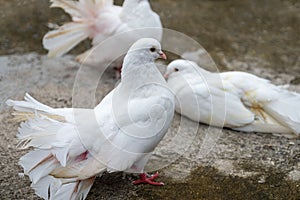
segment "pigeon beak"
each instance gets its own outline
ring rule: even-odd
[[[166,79],[168,79],[169,75],[168,73],[165,73],[163,77]]]
[[[167,59],[167,58],[164,52],[160,51],[159,53],[160,57],[161,58],[165,60]]]

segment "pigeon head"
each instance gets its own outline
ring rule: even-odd
[[[140,39],[133,44],[129,50],[127,55],[130,57],[135,56],[133,57],[138,58],[142,61],[143,60],[147,62],[150,62],[155,60],[159,58],[166,59],[166,55],[164,53],[161,49],[161,45],[160,44],[157,40],[150,38],[143,38],[141,39]]]
[[[181,59],[177,59],[179,60],[175,60],[168,65],[167,68],[166,72],[164,76],[166,78],[170,77],[171,76],[175,76],[184,73],[195,73],[198,67],[198,66],[195,62]]]
[[[155,60],[159,58],[166,59],[166,56],[161,49],[161,45],[160,44],[157,40],[150,38],[142,38],[144,39],[140,39],[133,44],[128,51],[124,59],[121,75],[121,79],[124,80],[124,77],[127,77],[127,79],[132,79],[132,77],[136,77],[138,76],[145,79],[145,75],[150,75],[147,73],[154,74],[159,78],[161,75],[158,70],[157,69],[155,64]],[[156,72],[160,74],[158,76]],[[153,69],[155,68],[156,70]]]

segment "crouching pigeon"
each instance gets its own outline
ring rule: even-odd
[[[226,127],[241,131],[250,132],[258,132],[271,133],[288,137],[298,137],[300,133],[300,94],[286,90],[281,87],[273,85],[267,80],[248,73],[235,71],[231,72],[216,73],[212,73],[200,67],[194,62],[186,60],[175,60],[168,65],[165,77],[168,77],[168,85],[175,94],[178,99],[176,106],[176,111],[189,118],[195,121],[204,123],[219,127]],[[190,99],[196,99],[193,103]]]

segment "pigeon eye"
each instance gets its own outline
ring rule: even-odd
[[[174,68],[175,73],[176,72],[180,70],[178,68]]]
[[[151,52],[155,52],[156,50],[156,48],[155,47],[151,47],[150,50]]]

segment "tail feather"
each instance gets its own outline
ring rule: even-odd
[[[78,6],[78,2],[77,1],[73,1],[67,0],[69,1],[63,0],[51,0],[50,2],[52,3],[50,7],[52,8],[56,7],[54,8],[61,8],[65,10],[65,12],[69,14],[73,17],[81,17],[81,12]]]
[[[28,153],[21,157],[19,161],[19,164],[23,167],[25,174],[27,174],[36,166],[40,163],[46,158],[50,155],[49,152],[50,151],[42,150],[36,150]]]
[[[36,183],[32,183],[31,186],[35,191],[35,194],[43,198],[44,199],[48,200],[49,198],[49,193],[51,194],[55,194],[59,189],[59,188],[61,185],[61,183],[59,179],[55,179],[54,177],[50,176],[46,176],[42,178]]]
[[[26,112],[35,116],[20,124],[18,136],[20,142],[19,147],[23,148],[34,147],[34,149],[20,158],[19,163],[23,168],[26,175],[28,175],[32,183],[31,185],[37,195],[45,199],[84,199],[87,195],[95,179],[95,174],[101,170],[105,170],[105,166],[94,165],[92,160],[87,157],[87,151],[85,147],[81,145],[80,139],[77,134],[73,123],[68,121],[62,122],[48,117],[49,113],[67,114],[70,110],[59,109],[57,110],[40,103],[27,94],[24,101],[16,101],[8,100],[7,104],[14,107],[18,112]],[[69,170],[67,174],[62,170],[58,177],[52,175],[58,169],[65,169],[65,170],[74,169],[71,173],[72,176],[67,177],[64,175],[70,175]],[[82,161],[84,163],[89,161],[86,166],[81,164]]]
[[[101,9],[105,6],[114,4],[112,0],[82,0],[78,1],[62,0],[51,0],[52,4],[51,7],[57,7],[62,8],[66,12],[72,17],[73,22],[67,23],[55,30],[50,31],[44,36],[43,40],[43,44],[44,48],[48,50],[48,57],[57,57],[61,56],[69,51],[81,42],[94,34],[95,22]]]
[[[57,57],[61,56],[73,48],[77,45],[82,41],[89,37],[89,33],[87,29],[89,25],[82,22],[72,22],[64,25],[59,28],[59,29],[51,31],[46,34],[43,39],[43,45],[48,51],[49,49],[48,56],[51,57]]]
[[[28,174],[32,183],[34,184],[38,182],[41,178],[46,176],[57,167],[59,166],[59,164],[57,160],[52,156],[52,158],[46,158],[46,160],[34,167]]]
[[[94,182],[95,178],[95,176],[85,180],[79,180],[74,182],[70,182],[65,184],[59,179],[55,178],[51,176],[46,176],[42,178],[36,183],[32,183],[31,186],[35,191],[35,195],[36,194],[44,199],[57,200],[59,199],[66,200],[64,199],[71,200],[85,199]]]
[[[57,189],[57,192],[49,199],[54,199],[52,200],[59,199],[66,199],[70,200],[75,199],[75,195],[77,190],[78,190],[79,181],[75,182],[73,182],[62,185],[58,191]]]
[[[8,100],[7,103],[8,105],[14,107],[18,112],[15,114],[19,115],[30,116],[26,122],[22,122],[18,130],[18,137],[19,141],[18,146],[19,148],[24,149],[31,147],[47,150],[56,157],[62,166],[66,166],[68,154],[70,153],[69,151],[73,142],[77,144],[79,139],[76,133],[76,129],[73,123],[70,123],[65,120],[58,120],[55,118],[66,118],[63,116],[59,116],[55,114],[58,112],[63,115],[68,115],[73,110],[63,109],[59,109],[57,110],[40,103],[27,94],[26,93],[25,100],[27,101],[16,101]],[[85,151],[83,147],[78,147],[72,152],[80,154],[81,151]],[[24,110],[27,113],[23,113]]]
[[[283,91],[278,100],[268,103],[264,109],[271,115],[281,123],[293,131],[295,134],[300,135],[300,95],[296,93],[291,92]]]
[[[255,120],[254,122],[248,125],[240,127],[234,128],[232,129],[245,132],[256,132],[267,133],[271,133],[274,135],[283,136],[289,138],[295,138],[296,136],[290,129],[278,123],[271,123],[259,120]]]
[[[45,117],[41,118],[36,115],[36,118],[30,119],[26,122],[22,123],[19,129],[18,137],[20,141],[18,145],[19,148],[24,149],[29,147],[33,147],[38,148],[43,150],[47,150],[59,161],[62,166],[66,166],[69,152],[71,146],[74,140],[78,139],[74,129],[72,125],[65,123],[60,122]],[[78,147],[77,150],[80,151],[81,147]]]
[[[25,98],[24,96],[25,101],[21,101],[7,100],[6,103],[9,106],[13,107],[17,112],[15,112],[11,113],[15,116],[13,120],[20,121],[24,121],[37,117],[39,114],[40,118],[42,116],[57,120],[58,121],[64,122],[65,120],[65,116],[59,115],[56,113],[56,109],[54,109],[50,107],[39,102],[32,97],[28,94],[26,93]]]
[[[83,180],[79,178],[55,177],[51,175],[53,171],[58,168],[62,168],[56,157],[50,154],[49,150],[41,150],[39,149],[34,151],[30,152],[25,155],[20,159],[19,163],[24,169],[25,174],[29,176],[29,177],[32,182],[31,186],[35,191],[37,195],[45,199],[54,199],[52,200],[61,199],[85,199],[95,179],[95,176],[89,177]]]
[[[40,117],[36,114],[36,118],[29,119],[28,121],[22,123],[19,128],[18,130],[19,132],[18,137],[20,141],[18,145],[18,147],[23,149],[31,146],[43,149],[49,149],[55,146],[56,147],[62,147],[69,141],[59,141],[57,136],[60,131],[64,126],[64,124],[60,122],[44,117]]]
[[[27,93],[26,93],[24,98],[25,100],[26,101],[21,101],[7,100],[6,103],[8,106],[12,106],[15,110],[22,112],[33,112],[36,110],[48,112],[54,109],[37,101]]]
[[[33,184],[37,183],[41,178],[47,175],[56,168],[59,167],[59,163],[55,158],[54,156],[49,153],[49,151],[41,150],[36,150],[26,154],[22,157],[20,158],[19,163],[23,168],[26,175],[28,175]]]
[[[57,199],[61,199],[80,200],[85,199],[94,182],[95,178],[95,176],[88,179],[78,181],[65,184],[62,185],[53,196],[53,194],[51,195],[50,193],[50,199],[56,200]]]

